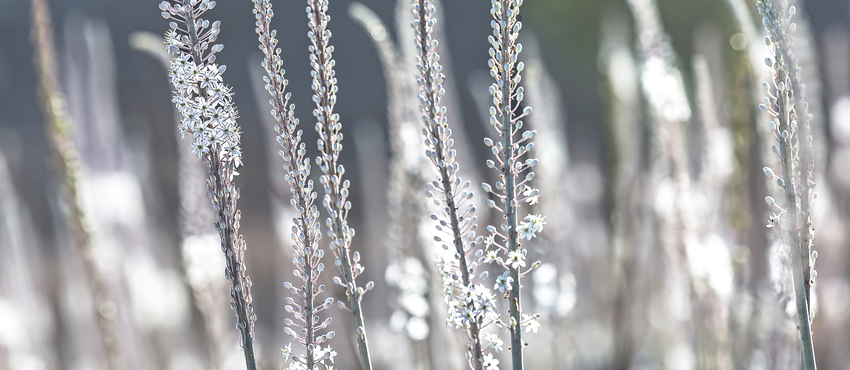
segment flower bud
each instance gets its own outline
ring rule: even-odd
[[[775,176],[775,175],[772,169],[768,167],[764,167],[763,170],[765,174],[768,178],[774,178]]]

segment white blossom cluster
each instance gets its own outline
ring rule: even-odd
[[[496,263],[506,269],[498,278],[494,288],[503,293],[509,302],[512,360],[514,368],[522,368],[522,344],[520,327],[525,326],[527,331],[535,331],[539,324],[535,316],[522,314],[520,302],[520,278],[540,264],[535,262],[525,272],[527,251],[521,244],[521,239],[530,240],[544,229],[545,217],[532,214],[526,216],[521,222],[519,212],[524,204],[533,205],[539,201],[539,190],[528,185],[535,175],[531,170],[538,162],[535,158],[522,158],[534,148],[531,140],[536,135],[536,131],[523,129],[523,118],[531,113],[531,107],[523,107],[524,89],[520,85],[524,62],[517,60],[523,46],[517,41],[522,25],[518,17],[523,0],[491,0],[492,35],[488,36],[490,58],[488,62],[490,74],[495,80],[489,89],[493,104],[489,109],[490,123],[499,135],[499,140],[485,138],[484,142],[492,151],[494,158],[486,161],[487,166],[498,171],[499,178],[494,187],[487,183],[482,184],[483,190],[492,196],[486,202],[489,207],[503,213],[505,221],[498,230],[493,226],[487,226],[488,235],[484,239],[485,247],[480,258],[481,262]]]
[[[313,363],[324,366],[324,370],[334,370],[335,357],[338,353],[330,347],[322,347],[318,344],[313,350]],[[294,355],[292,352],[291,343],[281,349],[281,356],[284,360],[284,370],[314,370],[315,368],[308,367],[302,359],[298,359],[299,356]]]
[[[499,315],[496,309],[495,295],[487,286],[480,284],[463,285],[457,277],[457,268],[442,259],[437,264],[443,278],[443,291],[448,310],[447,324],[456,328],[469,328],[474,324],[485,326],[499,321]]]
[[[427,195],[444,211],[440,214],[432,214],[431,218],[438,222],[436,241],[443,242],[441,234],[449,238],[442,247],[453,252],[451,259],[441,257],[436,264],[442,276],[444,298],[447,305],[447,325],[459,328],[464,328],[470,340],[468,356],[472,368],[479,369],[487,362],[486,369],[498,369],[498,360],[493,359],[491,354],[484,355],[486,348],[482,348],[481,339],[482,327],[499,322],[499,315],[496,310],[495,295],[486,285],[473,282],[478,264],[475,260],[476,245],[481,243],[483,238],[475,234],[477,226],[474,206],[471,201],[474,193],[468,189],[470,183],[462,181],[458,175],[459,165],[456,161],[456,152],[453,148],[452,130],[448,126],[445,106],[440,106],[440,101],[445,92],[443,85],[445,76],[441,72],[440,57],[436,50],[439,42],[432,37],[436,20],[433,16],[435,12],[434,4],[429,0],[412,0],[413,21],[411,25],[414,30],[417,55],[416,62],[419,73],[417,79],[419,86],[419,105],[425,127],[422,132],[425,138],[426,156],[438,171],[437,179],[428,185]],[[488,346],[496,349],[501,351],[501,347]]]
[[[295,320],[287,318],[285,324],[301,329],[297,331],[289,327],[284,328],[285,333],[298,342],[307,350],[305,355],[291,355],[291,345],[285,349],[287,360],[291,359],[289,369],[313,369],[316,364],[323,364],[326,359],[332,363],[335,353],[330,346],[320,347],[323,343],[335,336],[333,331],[319,335],[333,320],[329,317],[322,321],[318,314],[332,305],[333,299],[328,297],[323,303],[316,305],[317,296],[325,290],[325,286],[317,281],[325,265],[321,262],[325,252],[318,247],[321,236],[321,226],[318,221],[319,211],[314,202],[317,197],[310,175],[311,169],[310,161],[306,157],[306,146],[301,141],[302,131],[298,129],[299,120],[294,117],[294,106],[289,104],[290,94],[284,90],[289,83],[286,79],[275,30],[271,30],[271,22],[274,15],[270,0],[254,0],[255,31],[258,35],[259,47],[264,56],[262,65],[267,75],[263,77],[265,88],[271,96],[271,114],[279,124],[275,126],[278,142],[283,149],[278,152],[284,161],[285,178],[289,185],[292,196],[290,203],[298,213],[292,228],[294,274],[300,281],[297,285],[286,281],[284,285],[296,299],[287,296],[285,310],[293,315]]]
[[[236,121],[238,114],[231,97],[231,89],[223,83],[222,76],[227,66],[214,64],[216,54],[223,49],[223,44],[212,44],[216,39],[220,31],[220,21],[211,23],[199,16],[215,6],[215,1],[203,0],[177,1],[175,5],[164,1],[159,6],[164,18],[173,20],[165,37],[166,47],[175,57],[170,66],[169,75],[175,94],[172,100],[183,118],[177,129],[181,135],[191,134],[193,139],[192,149],[194,154],[200,157],[215,154],[223,161],[228,162],[232,161],[236,167],[240,166],[242,155],[240,145],[241,130]]]

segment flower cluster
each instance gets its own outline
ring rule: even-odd
[[[519,226],[520,234],[520,239],[524,238],[530,240],[535,237],[537,232],[543,232],[543,225],[547,224],[544,217],[537,215],[528,215],[524,220]]]
[[[467,286],[462,286],[458,289],[456,282],[444,277],[449,275],[448,271],[442,271],[444,278],[444,293],[448,307],[448,313],[447,324],[456,326],[456,328],[461,327],[469,328],[473,323],[478,323],[480,327],[499,320],[496,308],[495,296],[491,290],[485,286],[480,284],[474,284]],[[457,290],[461,292],[458,294],[453,293]]]
[[[321,365],[325,367],[325,370],[334,370],[335,357],[338,353],[330,347],[322,347],[318,345],[312,350],[313,356],[313,363]],[[281,356],[284,360],[284,370],[313,370],[313,367],[309,367],[301,360],[295,358],[299,357],[292,353],[291,342],[281,350]]]
[[[447,324],[465,328],[471,342],[468,355],[472,369],[481,369],[485,360],[480,338],[482,328],[499,320],[493,292],[485,285],[473,283],[474,271],[478,264],[474,257],[476,244],[481,244],[483,238],[475,235],[477,218],[472,202],[473,192],[468,189],[470,183],[462,181],[458,175],[459,166],[456,160],[456,152],[453,148],[452,130],[448,126],[445,107],[439,104],[444,93],[442,67],[439,62],[440,56],[435,50],[439,43],[432,36],[436,20],[433,16],[435,12],[434,4],[428,0],[412,0],[413,21],[411,25],[414,30],[417,59],[420,110],[425,127],[423,131],[425,138],[426,156],[438,171],[437,179],[428,185],[427,196],[435,201],[443,211],[440,215],[434,214],[430,217],[439,223],[436,228],[440,234],[444,234],[450,238],[449,244],[443,244],[443,249],[452,251],[452,258],[448,260],[442,257],[438,261],[438,267],[442,276],[444,298],[448,308]],[[497,369],[498,360],[490,360],[487,369]],[[441,236],[435,236],[436,242],[442,242]]]
[[[211,24],[208,20],[201,19],[200,15],[215,6],[215,1],[186,0],[173,5],[165,1],[159,5],[164,18],[176,20],[169,23],[171,29],[165,35],[166,48],[176,56],[169,67],[169,75],[175,94],[173,101],[182,118],[178,130],[182,137],[189,132],[194,140],[192,147],[193,153],[200,157],[215,152],[221,161],[233,161],[236,167],[241,166],[240,129],[236,122],[238,114],[232,100],[230,88],[223,83],[222,76],[227,66],[214,64],[216,54],[224,48],[222,44],[211,45],[216,39],[220,31],[220,22],[216,21]]]

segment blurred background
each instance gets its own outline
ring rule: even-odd
[[[529,369],[796,369],[801,367],[787,247],[775,229],[765,228],[769,213],[763,197],[779,190],[761,169],[778,161],[765,134],[767,117],[756,108],[765,95],[760,83],[768,79],[761,21],[752,3],[745,0],[525,0],[522,10],[526,100],[536,110],[526,123],[538,132],[535,155],[541,160],[535,180],[543,195],[534,210],[548,217],[546,231],[529,245],[529,259],[544,263],[524,280],[523,310],[541,314],[541,331],[526,335]],[[23,0],[0,0],[0,253],[0,369],[104,369],[95,316],[109,317],[115,321],[123,369],[244,369],[216,236],[199,162],[190,156],[187,142],[179,142],[160,38],[168,26],[153,1],[50,0],[58,74],[80,159],[79,198],[92,239],[94,264],[87,264],[72,238],[45,116],[40,107],[31,31],[31,2]],[[363,255],[364,280],[377,283],[363,301],[376,369],[462,369],[466,342],[459,331],[444,326],[444,312],[429,207],[422,195],[433,174],[422,153],[407,0],[332,0],[329,7],[339,89],[337,107],[345,136],[343,162],[352,183],[352,226],[359,231],[352,247]],[[805,82],[815,143],[817,196],[813,213],[818,259],[813,328],[818,365],[823,369],[850,369],[850,256],[846,252],[850,194],[850,2],[842,0],[788,1],[797,6],[797,53]],[[222,1],[204,17],[222,21],[218,62],[227,65],[225,81],[232,86],[241,117],[244,166],[240,170],[242,225],[257,317],[256,336],[262,368],[281,368],[280,349],[286,345],[283,282],[291,277],[289,189],[284,183],[264,90],[251,1]],[[490,156],[482,138],[493,135],[487,121],[489,2],[446,0],[438,4],[438,35],[447,83],[446,103],[464,178],[476,184],[494,179],[483,163]],[[305,3],[276,0],[274,22],[309,156],[315,156]],[[336,364],[339,369],[357,368],[349,315],[334,308]],[[94,307],[85,269],[93,265],[106,282],[110,304]],[[496,215],[479,214],[482,225],[497,223]]]

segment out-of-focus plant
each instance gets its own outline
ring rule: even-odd
[[[634,139],[643,137],[643,107],[640,100],[637,66],[630,43],[629,34],[624,15],[610,10],[603,18],[599,60],[604,68],[602,72],[606,79],[607,117],[609,128],[608,150],[611,160],[608,186],[611,194],[612,268],[615,280],[612,324],[615,340],[611,368],[629,368],[636,350],[637,326],[634,319],[643,307],[638,300],[642,295],[639,270],[640,251],[647,244],[641,241],[639,231],[649,229],[646,225],[652,218],[642,216],[651,212],[640,201],[645,192],[647,178],[641,175],[645,167],[644,140]]]
[[[103,358],[107,369],[120,369],[122,360],[121,352],[115,319],[115,305],[111,300],[108,285],[98,267],[92,245],[92,240],[84,213],[79,202],[78,186],[80,173],[79,155],[71,137],[72,122],[68,113],[65,99],[61,91],[57,75],[55,47],[49,6],[46,0],[32,0],[32,39],[36,52],[35,62],[39,77],[39,91],[43,113],[47,120],[47,131],[51,146],[57,159],[55,163],[60,180],[60,187],[63,200],[67,209],[65,217],[83,261],[86,279],[92,294],[92,299]]]
[[[773,147],[781,162],[782,167],[781,174],[777,175],[770,167],[765,167],[764,172],[767,177],[775,180],[778,186],[783,189],[786,200],[784,207],[780,206],[772,196],[765,199],[773,212],[766,226],[778,228],[789,245],[795,294],[797,318],[804,368],[810,370],[816,368],[811,329],[811,287],[817,274],[812,268],[818,253],[811,250],[814,234],[811,219],[811,205],[814,183],[812,177],[814,166],[810,128],[811,116],[804,101],[800,72],[794,50],[794,32],[797,26],[790,20],[797,10],[794,6],[782,7],[779,1],[755,0],[763,19],[763,23],[769,35],[764,40],[770,48],[771,56],[765,59],[766,65],[771,69],[772,81],[763,83],[767,96],[759,108],[773,117],[769,124],[778,146]]]

